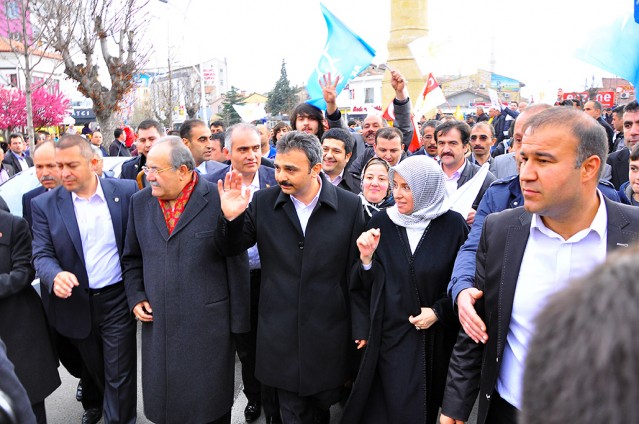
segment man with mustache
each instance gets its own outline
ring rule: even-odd
[[[449,197],[460,187],[472,179],[481,168],[466,159],[465,154],[469,144],[471,129],[465,122],[455,121],[449,121],[438,126],[435,133],[441,165],[445,175],[446,187]],[[477,208],[485,191],[496,178],[489,172],[488,173],[477,196],[473,202],[471,211],[466,218],[468,225],[472,225]]]
[[[249,330],[248,302],[249,276],[247,256],[242,252],[238,257],[224,258],[215,249],[215,226],[221,210],[216,188],[195,172],[195,161],[181,138],[167,135],[156,142],[149,152],[144,170],[150,186],[132,197],[125,246],[122,257],[123,273],[129,308],[142,323],[142,378],[145,415],[154,423],[193,423],[230,424],[232,403],[234,399],[234,350],[232,334]]]
[[[472,151],[470,158],[470,162],[476,165],[481,166],[487,162],[492,165],[494,160],[490,153],[490,149],[495,140],[493,132],[494,131],[492,125],[487,122],[479,122],[472,127],[470,138],[470,144]]]
[[[330,419],[329,407],[340,399],[344,385],[352,373],[354,346],[351,336],[350,310],[354,306],[348,290],[348,277],[357,257],[356,241],[364,226],[362,203],[356,195],[333,186],[322,174],[322,146],[314,135],[292,130],[276,143],[275,174],[279,187],[256,192],[249,205],[250,190],[243,187],[243,175],[237,171],[227,174],[224,183],[218,182],[222,212],[216,233],[218,250],[227,256],[238,254],[257,242],[262,268],[260,313],[258,318],[257,337],[256,376],[262,383],[277,388],[283,423],[313,424],[317,417],[319,422],[328,423]]]
[[[234,335],[238,356],[242,364],[242,377],[244,389],[248,402],[244,412],[247,421],[251,422],[257,419],[261,414],[261,407],[263,405],[267,423],[276,423],[281,422],[277,400],[277,396],[273,388],[261,384],[255,377],[257,322],[259,311],[261,268],[260,256],[256,246],[248,248],[250,275],[251,332]],[[268,188],[277,185],[274,168],[261,166],[261,140],[259,130],[256,126],[244,123],[232,125],[226,132],[225,149],[230,164],[215,172],[203,177],[207,180],[217,184],[217,180],[224,180],[227,173],[236,170],[242,175],[242,186],[250,188],[251,196],[259,190]]]
[[[410,155],[426,155],[434,159],[439,160],[438,156],[437,145],[434,136],[435,128],[441,123],[436,120],[430,120],[425,122],[421,126],[421,143],[422,147]]]
[[[104,412],[104,423],[134,423],[136,419],[136,325],[128,310],[124,289],[120,261],[131,195],[137,190],[135,182],[112,178],[100,179],[93,170],[96,162],[91,145],[80,135],[64,135],[56,146],[55,158],[62,185],[37,197],[31,202],[33,223],[33,262],[43,290],[49,292],[48,315],[51,323],[59,333],[67,337],[79,351],[93,381],[104,395],[104,401],[84,412],[83,423],[97,423]]]

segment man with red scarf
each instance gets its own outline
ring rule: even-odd
[[[179,137],[169,136],[156,141],[148,154],[143,170],[150,186],[131,198],[131,206],[123,256],[124,280],[130,310],[142,324],[142,379],[145,415],[154,422],[177,423],[190,422],[224,424],[230,422],[234,391],[234,351],[231,334],[249,331],[249,275],[247,254],[224,259],[216,250],[214,240],[215,229],[220,213],[220,200],[215,186],[197,175],[192,154]]]

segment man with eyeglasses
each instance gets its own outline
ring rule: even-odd
[[[141,171],[146,162],[146,157],[154,142],[165,134],[165,130],[159,122],[152,120],[145,120],[139,124],[136,133],[137,137],[136,144],[137,144],[138,156],[123,163],[120,178],[127,179],[138,180],[138,186],[145,187],[148,185]]]
[[[142,322],[142,382],[145,415],[153,422],[230,424],[234,392],[235,351],[232,337],[233,333],[243,333],[249,330],[249,273],[246,253],[227,258],[222,257],[216,248],[214,235],[221,208],[216,187],[195,172],[195,161],[181,138],[170,135],[157,141],[150,151],[143,170],[151,187],[132,197],[124,251],[122,256],[123,276],[130,311]]]
[[[487,122],[479,122],[472,127],[470,138],[470,144],[472,151],[471,155],[469,159],[471,163],[480,166],[487,162],[492,165],[494,159],[491,154],[490,150],[495,140],[493,133],[493,126]]]
[[[197,119],[191,119],[184,122],[180,128],[180,136],[186,147],[190,150],[196,165],[196,171],[202,175],[213,173],[226,167],[222,163],[212,160],[214,143],[212,134],[210,129],[205,122]]]

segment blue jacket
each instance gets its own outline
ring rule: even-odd
[[[455,307],[458,294],[463,290],[474,286],[476,255],[484,221],[488,214],[523,206],[524,200],[521,190],[519,176],[515,175],[504,179],[497,180],[486,190],[477,210],[473,224],[467,240],[458,252],[450,282],[448,286],[448,294],[451,298]],[[618,193],[609,181],[600,180],[598,188],[604,196],[616,202],[621,202]]]
[[[633,189],[629,188],[630,182],[628,181],[624,183],[623,183],[618,191],[618,193],[621,203],[623,203],[629,205],[637,206],[638,202],[633,199],[632,196],[632,190]]]

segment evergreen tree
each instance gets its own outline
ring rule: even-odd
[[[242,120],[240,116],[233,107],[233,105],[242,105],[245,103],[243,98],[237,89],[233,85],[230,90],[224,95],[224,100],[222,104],[223,107],[220,115],[225,124],[226,127],[241,122]]]
[[[282,60],[281,71],[280,77],[276,83],[274,89],[268,93],[268,100],[265,108],[268,113],[275,115],[289,113],[294,108],[298,101],[296,94],[296,88],[290,86],[290,83],[288,79],[284,60]]]

